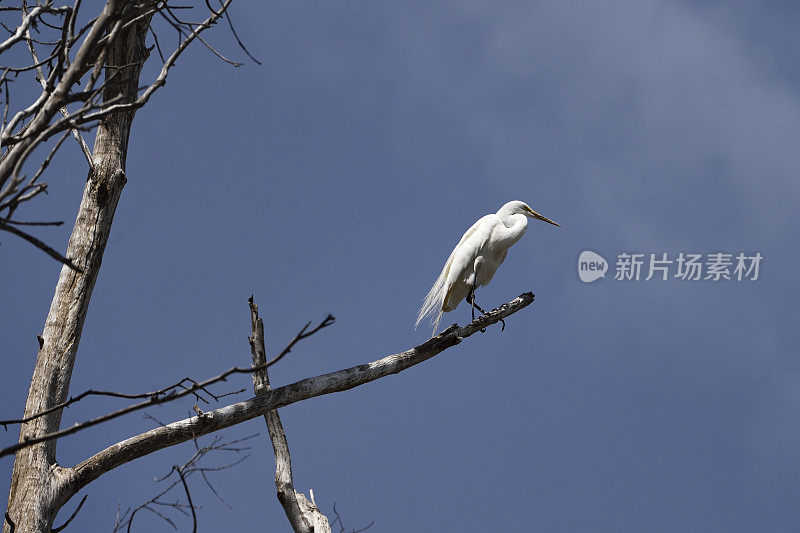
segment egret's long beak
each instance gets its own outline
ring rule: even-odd
[[[541,215],[532,210],[530,211],[533,217],[539,220],[541,220],[559,227],[561,227],[559,224],[553,221],[548,218]]]

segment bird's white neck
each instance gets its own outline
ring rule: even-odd
[[[524,234],[527,228],[528,220],[526,216],[522,214],[516,213],[504,216],[501,215],[501,220],[503,224],[503,228],[498,228],[499,232],[498,237],[502,240],[504,245],[510,246],[517,242]]]

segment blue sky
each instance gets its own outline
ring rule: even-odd
[[[492,307],[531,289],[537,301],[506,322],[398,376],[282,409],[299,491],[314,490],[318,504],[331,517],[334,500],[349,529],[375,521],[374,531],[500,530],[585,531],[795,531],[800,525],[800,426],[797,296],[800,107],[797,5],[748,2],[443,2],[409,5],[350,2],[240,2],[231,10],[241,36],[262,64],[233,69],[197,46],[189,51],[134,123],[125,187],[88,317],[71,384],[75,393],[91,387],[133,392],[151,390],[186,376],[201,378],[249,361],[247,296],[254,294],[265,320],[269,351],[278,351],[306,321],[336,315],[337,324],[304,342],[271,372],[273,386],[372,360],[421,343],[429,332],[412,329],[417,309],[459,236],[480,216],[518,198],[564,227],[533,223],[477,302]],[[1,239],[4,419],[21,414],[43,322],[60,268],[44,255],[7,236]],[[274,491],[272,454],[261,418],[222,433],[229,439],[260,432],[244,465],[214,475],[215,487],[233,507],[226,510],[197,479],[193,487],[203,531],[288,529]],[[586,248],[614,261],[618,253],[759,252],[765,256],[756,282],[578,280],[576,258]],[[123,467],[92,484],[76,530],[110,530],[118,507],[137,505],[161,489],[153,480],[194,453],[186,444]],[[73,221],[86,174],[78,148],[67,143],[49,172],[50,194],[29,210],[28,216]],[[61,441],[58,462],[68,466],[121,439],[154,426],[137,414]],[[65,426],[118,405],[89,400],[64,414]],[[149,411],[163,422],[190,416],[190,402]],[[46,241],[64,250],[69,227],[37,232]],[[211,39],[232,57],[240,53],[222,26]],[[468,321],[469,310],[464,306],[443,317],[443,324]],[[141,516],[141,530],[171,530],[166,524]],[[0,479],[10,480],[11,461],[0,460]],[[251,386],[245,376],[230,388]],[[156,56],[144,75],[155,76]]]

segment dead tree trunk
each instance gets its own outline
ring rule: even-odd
[[[117,204],[126,181],[125,168],[129,134],[135,111],[133,107],[110,114],[104,118],[98,127],[90,172],[66,254],[78,268],[62,267],[55,293],[39,342],[40,346],[25,409],[26,417],[67,400],[71,376],[86,314],[105,250]],[[19,450],[15,458],[8,504],[8,515],[15,525],[15,533],[50,532],[56,515],[68,496],[64,490],[68,475],[56,463],[57,439]],[[136,102],[141,68],[149,53],[144,43],[150,17],[145,17],[122,30],[110,48],[105,62],[107,85],[104,91],[104,100],[120,97],[119,103]],[[21,439],[55,431],[60,426],[61,410],[21,425]],[[3,532],[10,533],[11,525],[6,521]]]

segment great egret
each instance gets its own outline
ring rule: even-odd
[[[489,214],[482,217],[466,231],[450,255],[441,273],[425,298],[416,321],[415,328],[429,314],[434,327],[433,335],[438,327],[442,312],[453,311],[465,297],[472,306],[472,315],[473,321],[475,308],[486,314],[475,302],[474,293],[477,287],[488,284],[505,258],[509,248],[523,236],[527,228],[527,218],[538,219],[560,227],[557,223],[535,212],[526,203],[519,201],[511,201],[502,206],[495,214]]]

